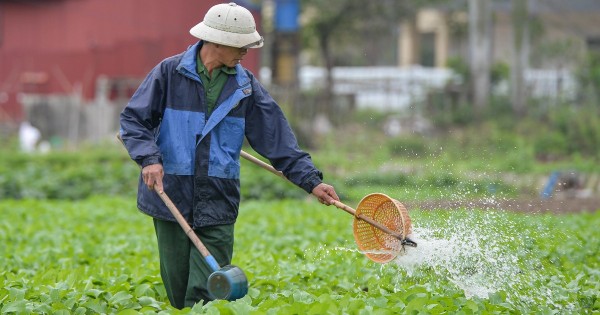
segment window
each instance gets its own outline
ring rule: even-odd
[[[600,37],[588,37],[586,41],[589,52],[590,51],[600,52]]]
[[[425,33],[421,33],[421,37],[420,39],[421,43],[420,51],[421,49],[420,56],[420,64],[425,67],[435,67],[435,42],[436,34],[433,32],[427,32]]]

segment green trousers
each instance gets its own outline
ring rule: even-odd
[[[211,300],[207,290],[207,279],[213,271],[178,223],[154,219],[154,224],[158,242],[161,276],[170,302],[173,307],[180,309],[187,307],[191,307],[202,300],[205,304]],[[232,259],[234,238],[234,224],[203,227],[195,232],[219,264],[222,267],[230,264]]]

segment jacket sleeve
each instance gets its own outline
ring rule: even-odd
[[[297,140],[290,126],[281,109],[260,83],[251,75],[253,93],[246,117],[246,137],[249,143],[255,151],[269,160],[274,168],[282,172],[289,180],[309,193],[322,181],[323,175],[314,165],[309,154],[301,150],[298,145]]]
[[[166,77],[161,63],[151,71],[134,94],[120,115],[120,135],[127,150],[131,158],[143,167],[152,164],[162,163],[162,159],[161,154],[155,140],[155,136],[158,131],[165,105]]]

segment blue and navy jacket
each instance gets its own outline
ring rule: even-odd
[[[120,115],[120,134],[131,158],[143,167],[151,164],[162,163],[165,174],[163,180],[164,190],[193,228],[215,225],[235,223],[238,213],[240,198],[240,152],[245,137],[255,151],[267,159],[291,181],[309,193],[322,181],[322,174],[312,163],[310,155],[299,148],[294,134],[280,108],[252,73],[238,64],[236,68],[237,74],[230,75],[212,113],[208,116],[204,88],[196,71],[196,56],[202,44],[202,40],[182,53],[163,60],[147,76]],[[141,211],[157,219],[176,221],[156,193],[148,189],[139,176],[137,205]]]

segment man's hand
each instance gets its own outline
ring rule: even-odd
[[[338,201],[340,200],[333,187],[333,186],[323,183],[322,183],[318,185],[312,190],[312,194],[318,199],[320,203],[327,205],[331,205],[334,201]]]
[[[154,190],[156,188],[157,191],[163,191],[163,185],[162,181],[164,174],[163,168],[162,164],[152,164],[148,165],[142,169],[142,176],[143,180],[146,185],[150,190]]]

